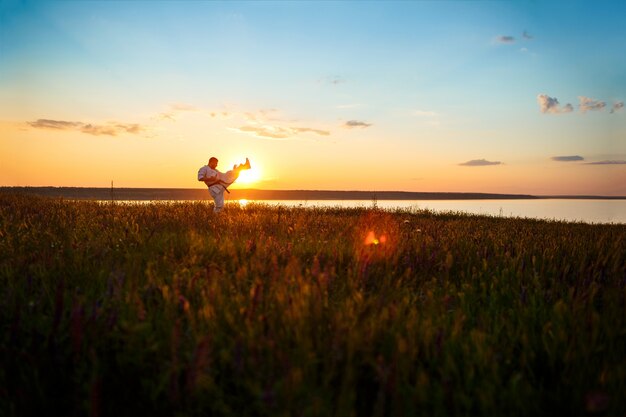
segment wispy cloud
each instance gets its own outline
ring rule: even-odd
[[[603,160],[605,161],[590,162],[586,164],[590,165],[626,165],[626,160]]]
[[[545,94],[539,94],[537,97],[537,101],[539,105],[541,113],[554,114],[569,113],[573,111],[573,106],[569,103],[562,107],[561,107],[557,98],[549,96]]]
[[[517,40],[514,36],[510,35],[499,35],[494,38],[495,43],[504,44],[512,44],[517,42]],[[524,40],[531,40],[535,38],[526,30],[525,29],[520,37]]]
[[[211,118],[217,118],[219,117],[224,118],[228,118],[232,116],[232,113],[228,111],[224,110],[220,110],[222,111],[209,111],[208,114],[209,114]]]
[[[281,127],[267,126],[259,126],[247,125],[249,126],[244,126],[234,129],[245,133],[252,133],[256,136],[264,138],[275,139],[287,139],[293,136],[293,132],[289,130],[285,129]]]
[[[163,120],[176,121],[178,117],[181,113],[192,112],[198,112],[202,110],[190,104],[182,103],[174,103],[170,105],[168,110],[157,115],[155,119],[159,120]]]
[[[81,126],[83,124],[78,122],[62,121],[46,119],[38,119],[37,121],[31,122],[27,122],[31,127],[45,129],[53,129],[64,130],[75,129]]]
[[[441,125],[440,114],[434,111],[424,110],[412,110],[410,114],[419,121],[420,124],[426,125],[434,127],[438,127]]]
[[[510,44],[515,42],[515,38],[513,36],[505,35],[500,35],[496,37],[495,40],[497,43],[506,44]]]
[[[318,82],[325,84],[335,85],[342,84],[347,82],[345,78],[341,76],[329,76],[318,79]]]
[[[583,96],[579,96],[579,108],[582,113],[586,113],[588,111],[601,111],[606,107],[606,103],[602,101],[590,98]]]
[[[499,161],[490,161],[483,159],[478,159],[476,160],[472,160],[462,163],[458,164],[461,166],[469,166],[473,167],[480,166],[485,166],[500,165],[503,163]]]
[[[254,112],[244,112],[244,116],[246,120],[257,122],[263,122],[269,120],[275,120],[275,116],[280,112],[276,109],[273,108],[269,109],[262,109],[258,111]],[[274,115],[274,117],[271,116]]]
[[[322,136],[327,136],[331,135],[329,131],[317,129],[309,128],[296,127],[291,129],[299,133],[303,133],[310,132],[315,133]]]
[[[618,102],[616,102],[614,103],[610,112],[610,113],[614,113],[623,109],[624,105],[624,102],[622,101]]]
[[[109,122],[105,124],[99,125],[88,123],[69,121],[63,121],[47,119],[39,119],[33,122],[27,122],[27,124],[34,128],[41,129],[64,130],[68,130],[79,131],[83,133],[98,136],[102,135],[115,136],[126,133],[135,135],[143,133],[146,131],[146,127],[139,124],[132,124],[116,122]]]
[[[585,159],[581,156],[577,155],[574,155],[570,156],[555,156],[551,158],[554,161],[564,162],[581,161]]]
[[[292,138],[302,133],[314,133],[323,136],[329,136],[330,132],[325,130],[303,127],[288,127],[264,124],[264,125],[256,124],[258,125],[246,125],[238,128],[234,128],[233,130],[245,133],[250,133],[258,137],[269,139],[277,139],[284,140]]]
[[[366,128],[372,126],[372,124],[361,121],[353,120],[349,120],[343,125],[344,127],[349,129],[354,128]]]
[[[356,104],[351,104],[337,105],[336,108],[339,109],[350,109],[360,107],[362,106],[362,104],[354,103]]]

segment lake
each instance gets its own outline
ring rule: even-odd
[[[273,205],[282,205],[290,207],[373,207],[375,203],[378,208],[387,209],[414,209],[421,210],[426,209],[438,212],[458,212],[506,217],[515,217],[557,220],[592,223],[617,223],[626,224],[626,200],[538,199],[530,199],[526,200],[379,200],[375,201],[361,200],[310,200],[306,201],[290,200],[247,200],[247,203],[255,202]],[[231,200],[230,204],[239,204],[239,200]]]

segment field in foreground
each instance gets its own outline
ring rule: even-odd
[[[205,203],[127,205],[111,203],[79,202],[0,194],[0,415],[165,415],[266,416],[539,415],[625,415],[626,407],[626,225],[594,225],[409,211],[390,212],[372,209],[303,209],[260,206],[233,207],[216,217]]]

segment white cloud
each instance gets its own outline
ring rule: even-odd
[[[553,114],[569,113],[573,111],[573,106],[569,103],[562,107],[561,107],[557,98],[551,97],[545,94],[539,94],[537,97],[537,101],[540,107],[540,110],[542,113]]]
[[[540,107],[540,111],[543,113],[554,114],[569,113],[573,111],[573,106],[569,103],[564,106],[561,106],[557,98],[549,96],[545,94],[539,94],[537,97],[537,101]],[[586,113],[589,111],[603,111],[608,107],[605,101],[595,99],[584,96],[578,96],[579,102],[578,106],[580,113]],[[615,101],[608,111],[612,114],[616,112],[621,111],[624,106],[624,101]]]
[[[588,111],[602,111],[606,106],[605,102],[586,97],[582,96],[579,96],[579,108],[582,113],[586,113]]]

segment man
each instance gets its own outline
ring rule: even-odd
[[[198,172],[198,181],[203,181],[207,186],[210,194],[214,201],[214,212],[219,213],[224,208],[224,191],[229,192],[227,188],[230,185],[239,177],[241,171],[250,169],[251,167],[248,157],[245,162],[246,163],[233,166],[233,169],[223,173],[217,170],[218,159],[212,156],[209,160],[208,164],[200,168]]]

